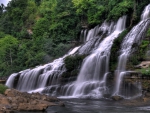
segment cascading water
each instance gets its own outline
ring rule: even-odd
[[[85,97],[100,98],[105,91],[105,85],[106,76],[108,72],[109,59],[110,55],[110,50],[112,45],[115,38],[117,38],[120,33],[125,29],[126,17],[125,15],[118,20],[115,30],[100,43],[97,49],[90,54],[85,60],[82,65],[80,72],[77,79],[74,83],[65,86],[69,88],[66,90],[66,94],[67,96],[70,95],[74,97]]]
[[[11,88],[15,88],[21,91],[29,91],[37,89],[42,90],[45,86],[50,85],[54,85],[59,84],[59,76],[67,69],[65,69],[63,60],[66,56],[74,54],[79,48],[80,47],[75,47],[74,49],[67,54],[61,58],[55,60],[51,63],[41,66],[39,66],[33,69],[29,69],[22,71],[18,73],[15,73],[10,76],[6,83],[6,87],[7,86]],[[15,83],[15,79],[18,77],[19,77],[17,83]]]
[[[81,30],[80,37],[80,42],[86,43],[84,42],[86,42],[87,32],[88,32],[86,28],[85,30]]]
[[[87,36],[85,38],[84,36],[85,32],[84,34],[85,30],[83,31],[82,29],[80,39],[86,39],[86,40],[82,46],[80,47],[76,53],[76,54],[80,55],[87,54],[85,55],[89,54],[97,48],[98,48],[98,47],[102,40],[102,38],[106,37],[106,35],[108,35],[115,30],[114,27],[114,25],[115,27],[114,22],[112,22],[109,24],[105,22],[100,26],[99,25],[94,28],[90,30],[89,31]],[[47,87],[41,92],[47,93],[49,94],[49,93],[53,94],[53,92],[59,92],[58,95],[68,95],[66,96],[70,95],[70,90],[74,85],[74,83],[70,83],[68,84],[67,84],[63,86],[61,85],[62,86],[58,85],[60,86],[56,85],[58,86],[54,85],[56,86],[52,85]]]
[[[56,95],[57,91],[58,91],[60,95],[66,96],[77,97],[81,97],[100,98],[108,91],[106,85],[106,79],[109,72],[108,66],[109,64],[110,50],[113,43],[114,39],[116,39],[121,32],[125,29],[126,16],[123,16],[118,20],[117,25],[113,22],[110,24],[104,22],[101,26],[97,26],[89,31],[85,30],[81,31],[80,41],[85,43],[80,47],[76,47],[70,52],[66,55],[61,58],[55,60],[51,63],[41,66],[39,66],[33,69],[29,69],[16,73],[12,74],[7,81],[6,85],[11,88],[15,88],[21,91],[35,91],[39,92],[50,93]],[[144,11],[142,15],[142,21],[136,26],[131,30],[125,38],[123,42],[117,70],[115,92],[114,94],[118,95],[122,95],[124,91],[129,98],[128,90],[121,90],[120,91],[123,78],[127,75],[125,70],[126,64],[128,57],[132,52],[132,46],[135,42],[138,46],[142,38],[143,38],[146,31],[150,23],[150,19],[147,19],[150,13],[149,11],[150,5],[148,5]],[[75,82],[69,83],[64,85],[60,84],[60,77],[66,70],[63,62],[65,57],[73,54],[77,54],[81,55],[86,54],[91,54],[84,59],[80,72]],[[133,88],[140,89],[140,83],[135,83]],[[139,92],[135,90],[136,94]]]
[[[95,48],[98,44],[98,41],[96,45],[95,43],[89,44],[89,42],[91,42],[93,38],[94,40],[100,38],[98,37],[97,37],[99,32],[101,31],[106,32],[111,31],[110,27],[108,25],[107,27],[106,21],[102,26],[98,27],[100,26],[95,27],[89,34],[88,32],[88,40],[86,36],[85,36],[87,31],[86,30],[82,31],[81,35],[84,34],[83,37],[85,41],[86,39],[85,45],[84,45],[81,47],[77,47],[73,49],[73,50],[63,57],[55,60],[51,63],[41,66],[35,67],[37,68],[29,69],[25,70],[18,73],[15,73],[10,76],[6,83],[7,86],[11,88],[15,88],[21,91],[23,91],[34,92],[32,91],[38,92],[36,91],[40,92],[44,89],[47,90],[48,88],[49,92],[51,89],[56,89],[60,86],[60,82],[59,80],[62,73],[66,71],[63,60],[66,56],[74,54],[76,51],[76,54],[79,54],[82,50],[83,52],[81,53],[84,53],[86,48],[91,48],[86,50],[86,53],[91,53],[89,52],[93,50],[92,49],[93,45]],[[93,35],[90,35],[92,31],[94,32]],[[85,49],[83,49],[84,47]],[[111,25],[112,27],[112,24]],[[89,40],[91,41],[88,41]]]
[[[45,91],[47,92],[44,93],[50,93],[51,90],[52,92],[52,89],[57,89],[57,88],[62,91],[65,89],[65,93],[62,94],[64,95],[78,95],[78,88],[77,83],[80,83],[82,87],[80,89],[85,91],[85,89],[90,88],[89,92],[85,93],[87,94],[91,94],[89,93],[94,92],[94,94],[99,96],[102,92],[97,90],[104,90],[104,86],[103,88],[102,85],[105,86],[103,81],[105,81],[107,76],[108,68],[109,61],[110,49],[113,43],[113,41],[119,34],[123,29],[124,31],[125,22],[125,18],[127,17],[123,16],[125,17],[120,18],[115,29],[114,26],[115,26],[113,22],[109,25],[108,23],[104,22],[101,26],[97,26],[93,29],[88,32],[86,39],[84,36],[84,40],[86,40],[85,44],[79,48],[79,47],[74,48],[71,52],[63,57],[55,60],[51,63],[41,66],[39,66],[33,69],[29,69],[22,71],[21,72],[12,74],[7,81],[6,85],[11,88],[15,88],[21,91],[29,91],[27,92],[34,91]],[[87,54],[93,53],[88,57],[86,58],[81,70],[78,78],[76,82],[68,84],[64,86],[61,86],[59,82],[59,78],[66,69],[65,70],[63,59],[67,56],[75,53],[76,51],[76,54]],[[71,94],[70,89],[75,91]],[[102,42],[102,39],[106,36],[108,37],[103,40]],[[52,95],[54,94],[55,95],[56,90],[52,93]],[[85,31],[81,31],[86,35]],[[86,71],[86,63],[88,68]],[[93,67],[96,65],[96,66],[95,70]],[[46,91],[46,90],[50,91],[48,92]],[[101,76],[98,75],[101,74]],[[86,75],[85,77],[83,76]],[[73,86],[74,88],[71,87]]]
[[[125,69],[126,70],[126,63],[127,63],[127,60],[130,54],[132,53],[133,50],[133,44],[138,46],[146,33],[147,30],[149,25],[150,25],[150,19],[149,19],[149,16],[150,16],[150,4],[148,6],[147,5],[142,14],[141,18],[142,20],[138,23],[138,25],[135,26],[135,27],[133,27],[133,29],[126,35],[126,37],[124,38],[122,45],[121,45],[121,50],[120,51],[121,51],[121,53],[119,57],[119,62],[118,62],[118,66],[116,71],[116,77],[115,78],[116,78],[116,86],[115,87],[114,95],[120,95],[123,96],[124,98],[131,98],[132,97],[132,95],[134,95],[134,96],[136,95],[138,96],[141,95],[141,89],[140,88],[137,88],[138,91],[136,91],[136,94],[132,94],[130,91],[128,94],[125,95],[126,94],[121,91],[122,89],[121,89],[121,84],[122,84],[123,77],[125,76],[126,73]],[[131,93],[130,95],[129,93]],[[128,72],[127,72],[128,73]]]
[[[86,54],[86,55],[91,53],[93,50],[97,49],[98,46],[104,37],[106,37],[106,35],[108,35],[114,31],[114,22],[111,22],[110,26],[107,22],[104,22],[101,26],[97,26],[94,28],[90,30],[89,31],[87,37],[86,35],[86,39],[85,37],[82,38],[86,40],[86,43],[80,48],[79,49],[77,53],[77,54],[81,55]],[[81,33],[82,37],[84,33],[83,34],[83,30]]]

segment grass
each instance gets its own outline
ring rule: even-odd
[[[142,75],[146,76],[150,76],[150,68],[145,68],[141,69],[137,69],[136,71],[141,72]]]

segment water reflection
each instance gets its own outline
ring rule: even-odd
[[[132,107],[122,106],[115,102],[110,100],[87,100],[73,99],[69,99],[67,100],[62,100],[64,101],[66,106],[64,107],[50,107],[47,109],[47,113],[150,113],[150,106],[140,107]]]
[[[18,113],[150,113],[150,106],[136,107],[123,106],[117,102],[110,100],[96,100],[74,99],[64,99],[62,101],[65,103],[65,107],[61,107],[55,106],[49,107],[46,112],[15,112]]]

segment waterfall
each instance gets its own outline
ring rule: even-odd
[[[99,25],[90,30],[85,29],[81,31],[80,36],[80,41],[84,43],[80,46],[76,47],[62,57],[55,60],[53,62],[30,69],[24,70],[20,72],[12,74],[7,81],[6,84],[9,88],[13,88],[17,89],[21,91],[36,92],[41,92],[56,96],[58,92],[60,94],[57,96],[63,96],[79,98],[100,98],[104,96],[109,90],[106,83],[109,72],[109,65],[110,51],[114,41],[125,28],[126,20],[126,16],[120,17],[117,23],[114,22],[108,23],[105,21],[101,26]],[[121,46],[120,55],[118,59],[118,66],[116,70],[115,79],[115,86],[113,94],[116,95],[120,95],[126,98],[130,98],[132,96],[138,96],[141,91],[141,85],[138,81],[130,86],[132,84],[124,84],[123,80],[125,76],[130,72],[126,70],[126,64],[129,56],[134,50],[133,45],[140,45],[141,41],[145,34],[150,23],[149,14],[150,16],[150,4],[144,10],[141,16],[141,21],[134,27],[132,29],[125,37]],[[61,76],[66,70],[64,63],[64,60],[67,56],[76,54],[79,55],[89,55],[83,60],[80,71],[75,81],[64,84],[61,84],[60,81]],[[128,90],[127,87],[132,88]],[[133,91],[133,94],[129,93]],[[134,89],[134,91],[131,90]]]
[[[146,6],[141,16],[141,18],[142,20],[134,27],[132,29],[126,36],[123,41],[122,45],[121,46],[121,51],[120,49],[121,55],[120,53],[118,65],[116,72],[116,84],[115,88],[114,95],[120,95],[126,98],[130,98],[130,96],[121,95],[121,85],[123,78],[123,74],[124,76],[126,72],[125,69],[126,71],[126,66],[127,60],[130,54],[132,53],[133,49],[133,44],[138,45],[136,46],[140,45],[141,41],[146,33],[147,30],[150,24],[149,13],[150,15],[150,4],[147,6]],[[140,90],[142,89],[139,89],[139,96],[141,92]]]
[[[37,66],[37,67],[33,69],[29,69],[22,71],[21,72],[12,74],[9,78],[6,83],[6,87],[7,86],[11,88],[15,88],[21,91],[29,91],[41,88],[43,88],[48,85],[54,85],[59,84],[59,76],[66,70],[64,66],[64,61],[63,63],[64,58],[75,53],[79,48],[81,46],[77,47],[76,47],[67,54],[64,56],[60,58],[55,60],[51,63],[46,64],[41,66]],[[15,80],[18,76],[18,80],[16,84],[15,81]]]
[[[108,72],[109,59],[110,55],[110,50],[112,45],[115,38],[117,38],[120,33],[125,29],[126,17],[125,15],[118,20],[115,30],[101,42],[96,50],[95,50],[87,57],[86,58],[83,63],[79,74],[77,79],[74,83],[64,86],[67,87],[68,87],[65,94],[66,94],[67,97],[69,95],[73,97],[89,97],[98,98],[102,97],[102,95],[105,89],[106,76]],[[104,27],[104,26],[101,28],[110,28],[108,27]]]
[[[57,91],[57,89],[61,90],[63,96],[64,95],[70,95],[75,96],[80,95],[84,96],[85,95],[92,95],[98,98],[102,96],[102,92],[106,89],[105,85],[106,83],[106,79],[108,74],[108,70],[110,51],[112,45],[115,38],[117,38],[120,33],[125,29],[125,26],[126,16],[122,16],[118,21],[116,26],[114,22],[109,23],[105,22],[100,26],[97,26],[89,31],[90,32],[86,33],[86,29],[80,32],[84,34],[84,40],[86,40],[85,44],[83,46],[74,48],[74,49],[64,56],[60,58],[55,60],[51,63],[46,64],[32,69],[28,69],[17,73],[12,74],[9,78],[6,83],[7,86],[11,88],[15,88],[21,91],[25,91],[32,92],[36,91],[40,92],[51,93],[51,95],[56,95]],[[79,54],[90,54],[84,61],[82,65],[82,67],[77,79],[75,82],[71,83],[61,86],[60,81],[60,79],[59,79],[63,72],[67,71],[66,70],[64,66],[64,59],[66,56],[74,54],[74,53]]]
[[[80,37],[80,42],[81,42],[85,43],[86,41],[87,33],[87,29],[83,30],[81,30]]]
[[[84,45],[80,47],[77,53],[77,54],[81,55],[85,54],[88,55],[86,54],[91,54],[91,52],[95,50],[95,48],[96,50],[102,40],[105,36],[106,35],[110,35],[110,32],[111,34],[114,30],[114,22],[111,22],[110,24],[105,21],[104,24],[103,22],[101,26],[99,26],[99,25],[94,28],[90,30],[89,31],[87,36],[85,37],[84,38],[86,43],[84,43]],[[83,31],[80,32],[83,34]]]
[[[141,16],[141,20],[144,20],[149,18],[150,14],[150,4],[146,6]]]
[[[99,32],[103,32],[102,35],[105,34],[105,36],[109,32],[113,31],[113,21],[110,25],[110,28],[108,23],[105,22],[101,25],[103,26],[97,26],[91,30],[90,29],[88,34],[87,32],[86,34],[87,30],[82,30],[81,33],[85,42],[84,42],[83,46],[79,47],[76,47],[71,51],[67,54],[61,58],[55,60],[51,63],[50,63],[40,66],[35,67],[37,68],[29,69],[16,73],[12,74],[8,79],[5,85],[11,88],[15,88],[21,91],[36,92],[40,92],[43,90],[48,90],[48,92],[46,91],[47,94],[51,89],[57,89],[57,87],[59,87],[61,83],[60,82],[60,77],[62,74],[62,73],[66,71],[64,64],[64,58],[69,55],[75,54],[85,54],[89,53],[94,50],[93,47],[96,48],[100,42],[101,37],[97,36],[99,35]],[[94,35],[89,35],[91,34],[93,34]],[[52,95],[54,94],[55,96],[54,92]],[[81,40],[81,35],[80,38]],[[87,33],[88,35],[86,35]],[[88,40],[87,38],[88,36]],[[93,43],[90,43],[91,42]]]

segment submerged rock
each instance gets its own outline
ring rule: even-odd
[[[19,92],[18,90],[12,89],[7,89],[4,94],[3,96],[1,93],[0,98],[0,112],[4,112],[19,111],[45,111],[48,107],[49,106],[62,106],[62,104],[64,105],[63,103],[59,101],[56,97],[51,97],[43,94],[43,95],[39,93],[34,93],[30,94],[25,92]]]

